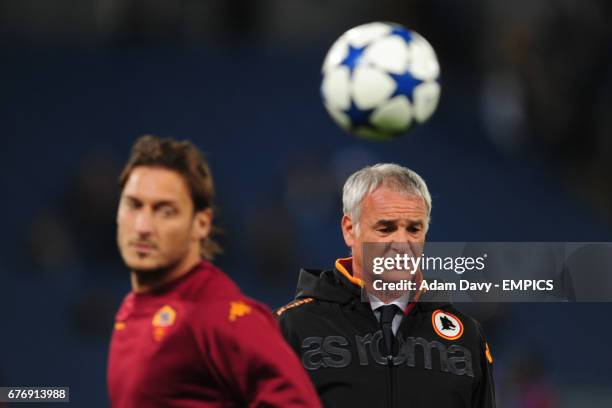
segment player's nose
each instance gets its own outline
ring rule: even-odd
[[[135,214],[134,225],[135,232],[142,235],[150,234],[153,229],[153,218],[152,213],[149,209],[143,208]]]

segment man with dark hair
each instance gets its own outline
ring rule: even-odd
[[[391,254],[402,248],[412,254],[421,254],[429,224],[431,209],[431,196],[423,179],[412,170],[393,164],[386,163],[367,167],[351,175],[344,185],[343,194],[344,213],[341,222],[343,237],[353,256],[336,260],[334,270],[301,270],[295,301],[276,311],[285,337],[302,360],[312,379],[324,405],[328,407],[398,407],[491,408],[495,406],[492,366],[493,361],[479,323],[454,308],[448,301],[430,292],[416,291],[379,290],[372,283],[372,269],[367,254],[373,250],[388,249]],[[415,271],[412,282],[417,289],[424,278],[421,269]],[[388,272],[392,278],[388,283],[397,283],[398,270],[393,269]]]
[[[202,407],[217,406],[318,407],[320,403],[311,382],[292,351],[283,339],[277,324],[267,308],[244,296],[232,281],[221,271],[209,262],[221,249],[212,239],[214,188],[210,169],[197,148],[191,142],[145,136],[134,143],[130,157],[120,177],[121,195],[117,217],[117,241],[123,260],[131,272],[132,292],[127,295],[117,314],[109,353],[108,382],[110,399],[112,407]]]

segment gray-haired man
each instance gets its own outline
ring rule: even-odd
[[[343,237],[353,256],[336,260],[334,270],[301,270],[296,299],[276,312],[285,337],[299,356],[312,379],[325,406],[371,407],[376,406],[445,407],[495,407],[495,399],[492,375],[492,358],[479,323],[456,310],[448,301],[433,298],[429,292],[401,292],[372,290],[370,264],[364,247],[403,245],[419,252],[425,240],[432,206],[429,191],[423,179],[413,171],[395,164],[379,164],[359,170],[348,178],[343,188],[343,216],[341,222]],[[417,286],[422,278],[420,270],[410,275]]]

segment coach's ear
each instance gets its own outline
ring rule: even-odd
[[[355,226],[352,221],[350,217],[344,214],[341,221],[341,227],[346,245],[349,247],[353,246],[355,242]]]
[[[200,241],[205,238],[210,234],[212,227],[213,216],[213,212],[211,208],[207,208],[196,212],[193,220],[192,239],[196,241]]]

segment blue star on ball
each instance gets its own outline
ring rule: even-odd
[[[344,60],[339,64],[345,66],[349,68],[349,71],[351,75],[358,64],[364,51],[367,46],[361,47],[354,47],[349,45],[348,53]]]
[[[396,83],[396,89],[391,97],[394,97],[398,95],[404,95],[413,103],[413,89],[424,81],[415,79],[410,73],[406,72],[403,74],[393,74],[389,73]]]

